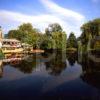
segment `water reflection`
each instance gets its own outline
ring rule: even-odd
[[[57,52],[53,54],[55,55],[51,57],[51,55],[53,55],[52,53],[37,54],[29,55],[23,55],[17,56],[19,55],[15,56],[15,55],[9,58],[4,59],[2,62],[0,69],[3,70],[3,67],[6,65],[10,65],[12,67],[16,68],[20,71],[24,73],[32,73],[36,68],[37,70],[36,66],[37,68],[38,64],[42,63],[41,62],[45,64],[45,69],[48,73],[48,74],[56,76],[61,74],[67,67],[68,66],[66,61],[68,61],[70,65],[71,66],[72,66],[76,63],[77,59],[77,54],[75,53],[71,54],[67,54],[67,55],[64,53],[60,52]],[[66,60],[67,59],[69,60]]]
[[[16,64],[11,67],[13,67],[19,69],[21,72],[26,73],[32,73],[33,70],[36,66],[36,62],[35,61],[31,62],[30,62],[23,60],[18,64]]]
[[[97,87],[95,88],[100,89],[100,67],[100,63],[94,62],[89,59],[88,55],[84,55],[82,61],[83,62],[78,62],[77,53],[68,53],[67,55],[62,53],[63,52],[55,52],[53,57],[51,53],[38,54],[28,55],[22,56],[20,60],[18,56],[18,59],[15,59],[15,57],[9,62],[2,62],[5,60],[0,61],[0,76],[2,77],[0,80],[0,89],[2,88],[1,92],[0,93],[0,97],[3,93],[3,95],[9,95],[4,91],[10,91],[9,93],[11,96],[14,92],[16,96],[20,95],[20,96],[24,95],[33,96],[32,92],[33,93],[38,95],[42,95],[41,93],[47,94],[48,93],[49,95],[53,94],[54,92],[54,95],[59,94],[61,97],[61,93],[63,95],[67,95],[72,97],[73,95],[78,96],[82,95],[83,97],[86,93],[88,95],[89,89],[91,89],[94,94],[94,89],[91,88]],[[7,73],[5,76],[4,73]],[[90,96],[92,94],[90,93],[89,93]],[[38,70],[41,69],[43,70]],[[13,78],[8,78],[11,77]],[[4,79],[6,80],[1,80]],[[22,91],[24,92],[19,92]]]
[[[69,62],[70,66],[74,66],[74,65],[78,58],[76,57],[78,57],[77,54],[78,53],[67,53],[67,58]]]
[[[55,55],[50,58],[50,55],[51,57],[52,53],[47,53],[36,55],[38,54],[34,55],[36,54],[32,55],[24,55],[23,57],[23,55],[19,57],[19,56],[10,58],[10,60],[1,60],[0,63],[0,76],[2,76],[3,71],[3,67],[6,65],[10,65],[12,67],[16,68],[20,71],[24,73],[31,73],[36,69],[37,65],[41,63],[41,62],[45,64],[45,69],[49,74],[54,75],[56,76],[61,74],[65,69],[67,69],[68,66],[75,66],[76,62],[80,63],[82,66],[83,74],[86,73],[100,71],[100,66],[99,68],[100,63],[95,62],[88,58],[88,55],[83,55],[82,62],[78,62],[78,58],[77,53],[68,53],[67,55],[62,53],[63,52],[56,52]],[[64,58],[63,55],[66,55]],[[67,63],[68,61],[68,65]]]
[[[4,61],[3,64],[4,65],[10,65],[12,67],[16,68],[20,71],[24,73],[28,73],[26,74],[31,73],[32,73],[32,71],[37,67],[35,66],[39,63],[37,63],[36,55],[25,55],[19,58],[17,57],[11,58],[9,62]]]
[[[82,80],[88,84],[98,88],[100,89],[100,62],[97,62],[92,59],[89,58],[88,55],[84,55],[83,58],[82,62],[81,62],[83,73],[81,76]]]
[[[67,67],[66,62],[66,58],[64,59],[62,59],[63,54],[59,52],[60,53],[56,53],[55,55],[56,56],[51,59],[49,60],[51,61],[45,62],[47,72],[48,70],[49,72],[49,74],[54,75],[60,75],[63,70]]]

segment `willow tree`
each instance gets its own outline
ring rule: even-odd
[[[66,50],[66,37],[67,37],[65,32],[64,32],[62,28],[58,23],[53,23],[55,24],[49,24],[48,28],[46,28],[46,30],[45,34],[47,34],[47,36],[48,36],[50,40],[52,45],[51,48],[55,49]]]
[[[96,37],[96,36],[100,36],[100,18],[96,19],[92,20],[94,21],[90,21],[82,25],[81,29],[82,31],[82,33],[80,37],[81,37],[82,44],[86,44],[87,46],[87,44],[91,37],[91,39],[92,39]]]
[[[70,48],[77,48],[77,41],[76,37],[73,32],[71,32],[67,41],[67,47]]]

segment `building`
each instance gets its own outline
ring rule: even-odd
[[[7,53],[19,53],[23,52],[23,49],[21,45],[21,42],[15,39],[3,39],[1,40],[2,46],[2,51],[4,54]]]
[[[5,39],[3,38],[1,26],[0,27],[0,47],[2,51],[4,54],[9,53],[19,53],[23,52],[23,49],[21,45],[21,42],[15,39]]]

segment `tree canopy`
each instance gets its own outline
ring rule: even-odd
[[[87,44],[89,40],[95,38],[95,36],[100,36],[100,18],[96,18],[98,19],[94,19],[93,21],[90,21],[82,25],[81,30],[82,30],[82,34],[81,34],[80,38],[82,42],[82,44]]]
[[[62,49],[62,50],[66,50],[66,39],[67,39],[66,33],[63,31],[62,27],[58,23],[50,24],[48,25],[48,28],[47,27],[45,33],[49,37],[49,44],[51,44],[51,48],[53,48],[53,49],[60,49],[61,50]],[[51,42],[51,43],[50,43]]]
[[[76,37],[73,32],[71,32],[67,41],[67,47],[70,48],[77,48],[77,41]]]
[[[59,49],[66,50],[66,45],[68,49],[69,48],[77,48],[77,44],[78,42],[76,41],[81,41],[82,45],[85,47],[87,47],[88,41],[95,38],[96,36],[100,36],[100,18],[98,18],[91,21],[90,21],[86,23],[81,26],[82,34],[81,33],[80,37],[76,38],[75,34],[72,31],[70,34],[68,39],[67,41],[67,36],[60,24],[56,23],[50,24],[48,26],[45,30],[45,32],[43,35],[38,29],[34,28],[33,27],[31,23],[24,23],[21,25],[15,30],[10,30],[6,36],[6,37],[11,38],[15,38],[21,41],[22,42],[28,43],[29,44],[33,46],[33,48],[50,49]]]
[[[37,30],[39,29],[33,28],[32,24],[28,23],[25,23],[21,25],[17,28],[19,29],[14,30],[10,30],[8,33],[7,37],[10,38],[15,38],[21,41],[22,42],[28,43],[29,44],[33,46],[33,48],[37,48],[48,49],[66,49],[66,35],[64,31],[63,31],[61,26],[57,23],[52,24],[48,25],[48,26],[45,30],[45,34],[40,34],[42,33]]]
[[[23,42],[27,43],[31,45],[35,48],[39,48],[40,42],[41,39],[39,38],[43,35],[39,32],[39,30],[35,28],[33,28],[32,24],[28,23],[25,23],[21,25],[17,28],[19,29],[14,30],[10,30],[8,33],[7,37],[10,38],[15,38],[21,41],[22,42]]]

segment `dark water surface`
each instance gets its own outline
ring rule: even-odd
[[[60,53],[55,53],[53,54],[45,54],[31,55],[24,60],[6,63],[1,60],[0,63],[1,63],[0,70],[0,100],[46,100],[48,99],[53,100],[53,99],[56,100],[100,100],[100,74],[99,69],[100,71],[100,65],[99,63],[95,63],[86,58],[86,55],[81,62],[78,61],[78,57],[77,54],[63,54],[66,56],[62,56],[62,54]]]

